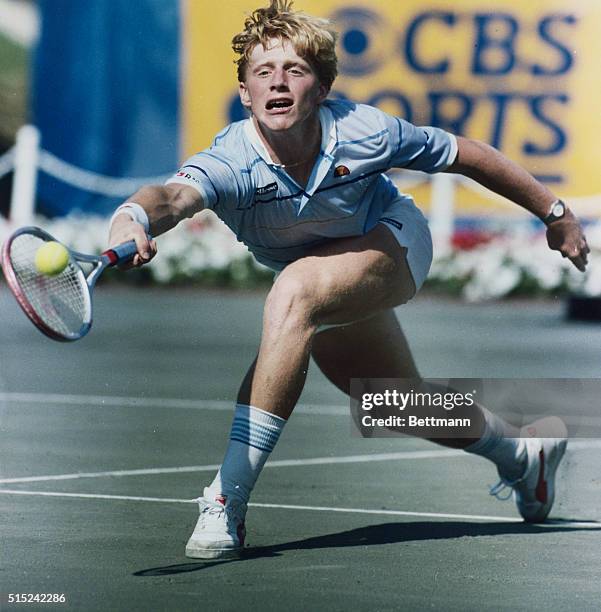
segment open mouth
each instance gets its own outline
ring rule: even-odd
[[[266,105],[266,110],[283,110],[287,109],[293,105],[293,101],[288,98],[279,98],[273,99],[268,101]]]

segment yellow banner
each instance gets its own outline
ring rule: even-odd
[[[341,37],[338,45],[339,75],[330,95],[369,103],[420,125],[437,125],[452,132],[491,143],[520,164],[586,215],[601,216],[601,81],[597,62],[601,54],[601,0],[435,0],[375,0],[354,3],[338,0],[297,0],[294,8],[332,19]],[[220,4],[207,0],[187,0],[184,22],[184,81],[183,133],[185,156],[207,147],[218,130],[228,123],[244,116],[237,97],[237,83],[231,37],[242,29],[245,15],[268,1],[228,0]],[[456,190],[458,213],[477,214],[513,210],[517,207],[465,185]],[[409,189],[426,210],[430,196],[428,184]],[[402,186],[407,176],[396,174],[395,178]]]

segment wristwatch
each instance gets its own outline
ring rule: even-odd
[[[553,222],[563,218],[565,216],[567,208],[565,204],[562,200],[559,199],[552,203],[548,215],[542,219],[545,224],[548,225]]]

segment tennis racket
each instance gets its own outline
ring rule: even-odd
[[[84,254],[68,249],[69,261],[65,269],[56,276],[47,276],[37,270],[34,260],[37,249],[46,242],[56,241],[50,234],[36,227],[25,227],[16,231],[7,239],[2,248],[1,259],[2,266],[8,285],[24,312],[36,327],[47,336],[58,341],[75,341],[86,335],[92,324],[92,293],[95,283],[106,268],[130,261],[137,252],[135,241],[130,241],[108,250],[97,256]]]

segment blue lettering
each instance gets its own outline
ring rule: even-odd
[[[413,122],[413,116],[411,104],[407,98],[399,92],[394,90],[384,90],[374,94],[367,102],[367,104],[378,107],[382,103],[386,101],[391,101],[398,105],[400,113],[394,113],[394,114],[401,117],[410,122]]]
[[[551,27],[557,22],[573,25],[577,23],[576,17],[572,15],[549,15],[541,20],[538,26],[539,37],[559,52],[560,60],[556,67],[551,68],[547,68],[537,63],[533,65],[531,71],[533,75],[548,76],[552,76],[564,74],[570,70],[573,64],[573,57],[570,49],[554,38],[551,31]]]
[[[492,124],[492,129],[489,142],[492,146],[498,149],[502,148],[503,129],[505,124],[507,107],[512,100],[516,98],[516,96],[512,94],[498,93],[492,93],[488,96],[492,101],[495,108],[495,113]]]
[[[524,144],[522,148],[523,152],[528,155],[553,155],[558,153],[565,148],[567,141],[566,133],[561,126],[556,123],[544,113],[544,106],[547,101],[554,100],[564,105],[569,104],[569,97],[564,94],[546,94],[528,98],[532,115],[537,118],[539,122],[547,127],[551,133],[552,137],[551,143],[547,147],[542,147],[528,140]]]
[[[458,135],[465,135],[465,124],[472,113],[474,100],[473,97],[457,92],[430,92],[428,96],[431,108],[431,114],[430,125],[439,127]],[[443,106],[448,107],[450,101],[451,105],[454,102],[457,109],[453,116],[444,111]]]
[[[478,104],[482,104],[487,101],[493,105],[493,116],[488,142],[497,149],[503,149],[505,131],[509,121],[510,110],[517,101],[526,103],[533,122],[546,130],[549,136],[540,143],[527,138],[522,144],[522,152],[528,156],[555,156],[565,149],[568,141],[568,134],[564,126],[551,116],[551,106],[558,104],[565,106],[570,102],[569,95],[562,93],[548,93],[537,95],[524,95],[520,93],[509,93],[501,91],[494,91],[481,95],[471,95],[455,91],[431,91],[427,93],[427,102],[421,98],[414,98],[401,91],[393,89],[386,89],[375,92],[365,103],[378,107],[393,107],[391,113],[412,122],[426,123],[441,128],[458,135],[467,135],[468,126]],[[234,94],[230,99],[228,111],[230,121],[237,121],[249,116],[241,104],[238,95]],[[330,99],[348,99],[346,92],[339,90],[331,90]],[[552,180],[546,176],[545,181]]]
[[[516,59],[514,52],[515,40],[519,27],[517,20],[512,15],[501,13],[490,13],[486,14],[476,14],[474,18],[476,27],[476,35],[471,69],[474,74],[481,75],[497,75],[508,74],[514,67]]]
[[[408,27],[405,42],[405,56],[408,64],[415,72],[426,74],[442,74],[448,71],[450,64],[448,59],[441,60],[440,62],[428,65],[424,62],[421,62],[417,56],[416,49],[416,38],[421,27],[428,21],[433,20],[437,20],[441,21],[445,24],[451,26],[455,24],[456,18],[453,13],[437,11],[433,11],[417,15]]]

